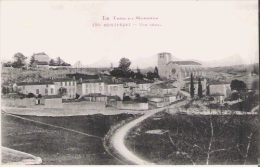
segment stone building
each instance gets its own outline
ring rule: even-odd
[[[185,82],[184,80],[188,77],[190,77],[191,73],[192,73],[194,77],[204,77],[206,76],[206,72],[204,68],[201,67],[203,66],[199,63],[192,61],[172,61],[172,57],[171,53],[162,52],[164,53],[158,53],[158,68],[159,76],[163,79],[175,79],[180,83],[180,87],[183,88],[185,84]]]

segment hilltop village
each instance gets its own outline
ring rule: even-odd
[[[234,77],[230,79],[222,73],[213,73],[214,69],[205,68],[200,63],[193,61],[173,61],[171,53],[162,52],[157,54],[158,62],[153,71],[149,71],[144,75],[140,69],[130,70],[131,61],[126,58],[122,58],[119,63],[119,67],[114,68],[94,69],[84,69],[78,63],[75,68],[63,61],[59,56],[56,61],[44,53],[39,53],[33,54],[29,65],[19,65],[19,60],[21,63],[22,55],[16,55],[16,62],[9,62],[2,65],[2,95],[4,95],[1,105],[10,108],[27,108],[62,109],[66,110],[71,109],[102,109],[111,108],[121,110],[146,110],[166,106],[178,100],[190,98],[197,98],[206,101],[210,99],[211,103],[209,107],[219,108],[222,107],[233,108],[241,111],[250,110],[258,104],[256,102],[250,105],[246,104],[247,99],[258,97],[257,84],[251,82],[249,84],[239,80]],[[259,74],[253,71],[246,75],[253,77]],[[237,107],[242,104],[248,107]],[[16,76],[14,71],[18,71]],[[67,107],[72,105],[74,107]]]

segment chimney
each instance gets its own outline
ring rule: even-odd
[[[82,78],[81,79],[80,77],[79,82],[82,83]]]

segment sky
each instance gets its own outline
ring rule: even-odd
[[[259,52],[258,45],[258,4],[257,0],[237,1],[149,1],[7,1],[3,0],[1,3],[1,27],[0,32],[1,44],[0,53],[2,61],[11,60],[13,55],[19,51],[29,58],[34,53],[44,52],[52,58],[60,57],[67,62],[73,64],[79,60],[84,64],[90,64],[104,58],[116,61],[123,57],[133,60],[144,56],[144,62],[150,60],[145,57],[150,57],[160,52],[168,52],[181,59],[195,59],[208,61],[222,59],[229,56],[238,55],[245,59],[247,63],[255,62]],[[130,26],[104,27],[106,23],[113,24],[130,24]],[[139,16],[157,18],[157,20],[139,20],[135,18]],[[128,20],[113,20],[114,16],[118,18],[125,18]],[[153,23],[161,25],[159,26],[148,26]],[[103,20],[103,17],[109,17],[109,20]],[[149,25],[140,27],[140,23]],[[92,26],[96,23],[102,26]]]

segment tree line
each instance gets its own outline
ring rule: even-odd
[[[14,61],[13,62],[9,61],[5,63],[3,63],[3,66],[6,67],[21,68],[25,66],[26,64],[26,59],[28,58],[21,53],[19,52],[17,53],[13,56]],[[49,62],[48,61],[46,65],[49,64],[47,65],[54,66],[69,66],[72,64],[67,63],[59,57],[58,58],[57,56],[56,61],[53,59],[52,58]],[[33,67],[36,62],[37,64],[37,60],[35,60],[35,56],[33,55],[32,54],[30,61],[28,65],[30,66],[28,67]]]
[[[142,80],[146,78],[146,79],[150,80],[154,80],[159,78],[158,72],[158,68],[156,67],[155,66],[154,72],[149,71],[147,74],[147,75],[142,74],[141,70],[138,67],[135,73],[131,68],[130,70],[131,61],[129,59],[125,58],[121,58],[119,62],[119,66],[111,71],[110,72],[111,75],[115,77],[127,78],[131,78],[140,79]]]

